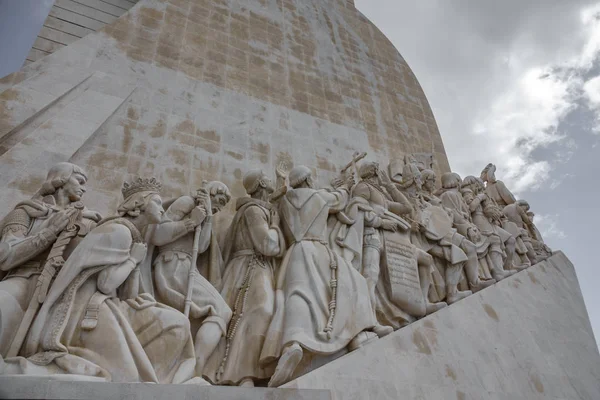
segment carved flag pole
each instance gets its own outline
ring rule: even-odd
[[[194,277],[196,273],[196,265],[198,256],[199,242],[201,230],[201,225],[198,225],[195,229],[194,240],[193,245],[192,256],[192,260],[188,277],[188,284],[186,296],[185,300],[184,315],[187,317],[189,317],[192,301],[193,286],[194,282]]]
[[[193,245],[192,252],[192,257],[190,269],[188,276],[188,284],[184,308],[184,316],[189,317],[192,301],[192,297],[194,281],[194,277],[197,272],[197,260],[198,256],[199,244],[201,229],[201,225],[198,225],[195,229]],[[205,202],[204,206],[207,212],[208,210],[209,212],[206,202]],[[206,181],[203,181],[203,187],[206,183]],[[202,187],[201,191],[204,190]],[[210,195],[207,193],[208,197]]]
[[[58,236],[49,253],[41,274],[38,278],[34,293],[9,350],[6,357],[16,357],[22,346],[27,334],[40,306],[45,300],[49,289],[53,279],[65,262],[63,255],[66,248],[70,242],[77,234],[79,230],[77,223],[81,220],[84,206],[82,202],[77,202],[72,206],[78,211],[71,215],[67,226]]]

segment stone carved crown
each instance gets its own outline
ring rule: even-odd
[[[149,178],[143,178],[139,177],[131,182],[126,182],[123,184],[122,193],[125,200],[132,195],[136,193],[149,191],[153,191],[158,193],[162,190],[162,185],[155,177]]]

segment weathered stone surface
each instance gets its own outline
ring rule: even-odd
[[[330,389],[334,399],[360,398],[387,399],[587,399],[591,400],[600,398],[600,358],[573,266],[562,252],[556,252],[551,258],[408,326],[378,341],[334,361],[289,383],[283,387],[299,388]]]
[[[242,388],[226,387],[199,387],[195,385],[172,385],[128,384],[91,382],[70,382],[46,378],[24,377],[17,380],[13,378],[0,377],[0,398],[7,399],[61,399],[65,400],[86,399],[128,399],[132,400],[177,399],[188,399],[209,400],[213,399],[226,400],[257,400],[261,399],[284,400],[329,400],[331,396],[329,390],[291,389],[278,389],[254,388],[250,390]]]
[[[189,193],[203,179],[220,179],[230,186],[235,197],[244,194],[241,180],[243,167],[271,169],[279,161],[315,166],[315,176],[321,184],[329,181],[355,150],[365,150],[384,164],[387,159],[409,153],[433,153],[439,173],[449,169],[433,114],[412,71],[385,36],[358,12],[351,1],[331,0],[242,1],[234,0],[143,0],[112,24],[0,80],[0,131],[6,151],[23,144],[23,157],[36,157],[39,140],[12,137],[15,129],[24,130],[33,116],[46,122],[40,110],[53,109],[53,102],[86,77],[94,76],[87,90],[127,101],[113,114],[106,114],[98,96],[80,96],[77,102],[87,115],[66,108],[54,114],[54,118],[81,120],[87,124],[102,124],[82,147],[57,161],[79,162],[95,178],[90,199],[98,195],[115,203],[121,183],[132,174],[153,174],[165,182],[165,192],[172,196]],[[18,201],[31,194],[29,189],[2,182],[2,193],[12,189],[11,202],[3,202],[1,213],[6,213]],[[51,163],[22,168],[23,175],[31,175],[50,168]],[[1,160],[0,165],[18,166],[9,160]],[[64,134],[57,125],[55,135]]]

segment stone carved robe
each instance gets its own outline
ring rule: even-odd
[[[41,199],[36,198],[19,203],[0,223],[0,231],[2,235],[0,242],[0,278],[4,278],[0,283],[0,355],[5,357],[31,299],[30,298],[42,270],[49,251],[58,236],[46,228],[42,228],[42,224],[51,216],[59,211],[53,196],[47,196]],[[77,236],[73,238],[63,253],[63,258],[67,260],[69,255],[86,234],[94,227],[101,217],[97,213],[84,209],[83,218]]]
[[[188,288],[190,268],[196,268],[200,272],[195,274],[191,297],[190,318],[193,337],[203,323],[212,322],[217,324],[225,335],[228,323],[232,314],[230,309],[221,296],[215,284],[221,285],[221,254],[212,229],[212,217],[208,217],[201,226],[198,261],[197,265],[192,266],[192,253],[194,237],[194,231],[188,232],[184,223],[195,206],[195,200],[189,196],[183,196],[175,201],[166,212],[166,216],[169,220],[153,227],[152,240],[155,245],[161,240],[167,242],[160,245],[153,263],[153,290],[158,301],[183,312]],[[213,282],[208,278],[213,277]]]
[[[284,347],[293,342],[297,342],[307,351],[320,354],[332,354],[345,348],[352,339],[363,330],[374,327],[376,323],[371,308],[366,281],[349,263],[329,248],[327,242],[327,222],[329,214],[343,210],[347,201],[347,192],[341,191],[331,192],[306,188],[292,189],[282,198],[280,211],[286,242],[290,244],[281,265],[277,280],[276,291],[276,308],[274,317],[269,328],[261,356],[261,362],[267,364],[279,358]],[[333,293],[331,285],[332,271],[337,279],[336,307],[334,316],[331,322],[329,306]],[[329,321],[331,330],[327,332]]]
[[[270,211],[273,206],[266,202],[246,197],[237,200],[237,212],[226,236],[228,240],[224,247],[224,259],[226,263],[221,294],[235,314],[229,325],[227,337],[211,357],[205,371],[209,371],[209,379],[220,384],[238,384],[245,378],[256,380],[269,378],[273,373],[273,366],[263,367],[259,365],[261,351],[275,308],[275,278],[277,258],[282,257],[286,249],[283,234],[279,227],[272,227]]]
[[[107,279],[120,268],[131,268],[125,262],[130,256],[130,249],[136,235],[134,229],[116,221],[111,221],[101,225],[89,233],[71,255],[59,273],[31,328],[20,357],[6,359],[4,374],[47,375],[63,374],[72,375],[70,379],[124,382],[181,383],[194,377],[195,357],[188,321],[182,313],[156,302],[150,295],[144,294],[140,296],[99,292],[99,280]],[[140,278],[134,271],[120,289],[137,286],[131,281]]]

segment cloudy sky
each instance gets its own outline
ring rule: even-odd
[[[496,176],[507,184],[517,196],[528,200],[536,214],[536,222],[549,246],[563,250],[575,265],[597,341],[600,341],[600,293],[597,289],[600,273],[593,249],[600,246],[600,85],[600,2],[584,0],[422,0],[356,0],[357,7],[379,27],[395,45],[414,71],[429,99],[443,138],[452,168],[462,175],[477,175],[489,161],[498,166]]]

